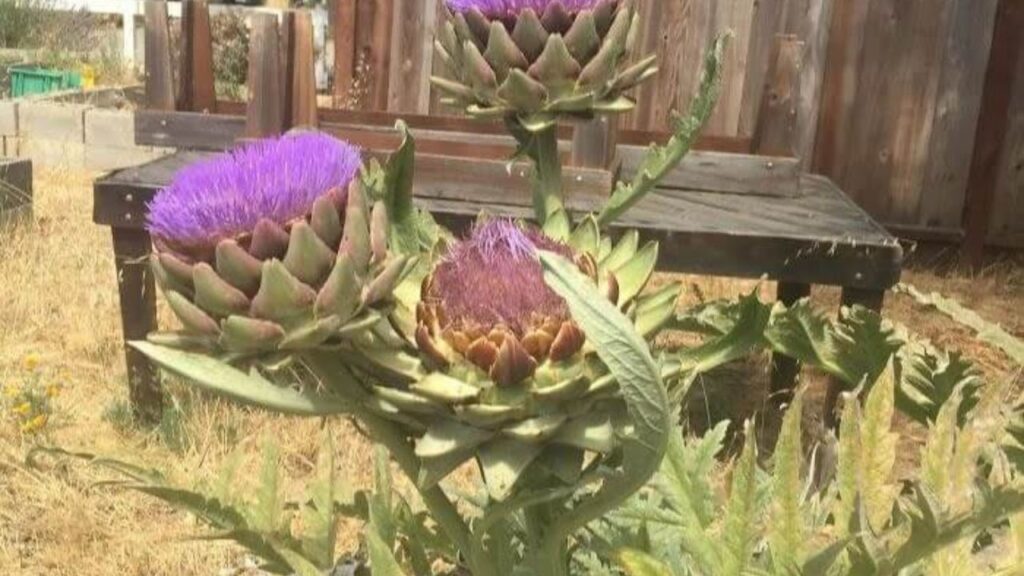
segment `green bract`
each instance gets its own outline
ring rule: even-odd
[[[489,17],[476,8],[460,13],[450,13],[437,34],[436,51],[457,79],[433,78],[434,85],[451,96],[450,102],[464,108],[470,115],[481,117],[517,116],[529,130],[539,131],[553,124],[560,115],[587,116],[597,113],[616,113],[631,110],[636,104],[623,93],[657,73],[654,56],[632,63],[640,21],[630,1],[605,0],[593,8],[571,13],[556,2],[541,14],[530,8],[510,17]]]

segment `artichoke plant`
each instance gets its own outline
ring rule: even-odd
[[[207,347],[239,357],[315,347],[376,323],[388,309],[391,294],[406,267],[407,258],[389,253],[387,208],[379,201],[371,207],[356,176],[361,163],[360,150],[328,136],[310,133],[257,142],[184,169],[167,188],[161,191],[150,205],[149,228],[155,247],[152,265],[156,279],[185,330],[159,338],[162,342]]]
[[[431,487],[464,462],[476,458],[490,495],[496,502],[505,501],[525,486],[543,480],[573,486],[584,471],[585,454],[591,453],[590,468],[621,451],[620,439],[628,435],[629,418],[617,381],[597,355],[564,299],[546,284],[538,252],[547,251],[574,263],[596,292],[614,306],[631,312],[641,331],[651,333],[670,318],[679,290],[675,284],[651,295],[638,297],[654,270],[657,248],[651,243],[638,252],[636,235],[627,235],[614,247],[609,239],[602,254],[600,239],[593,235],[589,248],[581,232],[575,246],[553,240],[529,224],[495,218],[478,224],[467,238],[450,246],[423,282],[413,339],[422,363],[421,370],[392,377],[392,365],[404,354],[371,355],[368,369],[379,380],[368,407],[408,428],[424,467],[419,479],[421,486]],[[591,220],[581,228],[597,231]]]
[[[636,104],[624,93],[656,73],[655,56],[633,61],[640,20],[630,0],[448,0],[448,19],[439,29],[435,50],[457,79],[434,78],[434,84],[451,96],[450,102],[466,109],[468,114],[479,117],[513,117],[530,131],[537,132],[552,126],[560,116],[589,117],[596,113],[616,113],[630,110]]]

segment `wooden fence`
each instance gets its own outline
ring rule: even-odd
[[[731,29],[736,36],[728,51],[723,97],[706,133],[730,149],[757,140],[767,123],[761,121],[766,80],[780,61],[798,66],[799,83],[793,89],[794,119],[785,129],[795,131],[796,153],[808,168],[829,176],[878,219],[905,236],[960,242],[966,230],[972,241],[1024,247],[1024,70],[1024,26],[1018,25],[1022,0],[636,0],[645,17],[640,44],[660,56],[660,75],[637,92],[638,109],[620,121],[637,138],[666,129],[674,111],[685,109],[696,85],[704,49],[716,34]],[[430,124],[426,118],[457,113],[442,108],[428,78],[439,71],[431,46],[435,28],[443,19],[443,0],[331,0],[334,107],[350,107],[366,113],[387,112],[413,116],[417,122]],[[309,71],[305,61],[284,60],[278,81],[250,88],[252,99],[290,99],[286,114],[316,114],[315,96],[277,88]],[[294,58],[306,46],[302,25],[302,12],[285,16],[281,35],[271,34],[268,16],[253,17],[254,41],[273,45]],[[774,48],[780,34],[793,39],[787,46],[800,53],[780,56]],[[355,118],[330,110],[335,119]]]

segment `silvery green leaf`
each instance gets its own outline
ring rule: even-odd
[[[245,373],[228,364],[202,354],[172,349],[145,342],[131,342],[131,346],[144,354],[161,367],[183,377],[193,384],[210,392],[230,398],[241,403],[281,413],[303,416],[321,416],[350,413],[351,404],[342,398],[276,385],[254,371]]]
[[[645,342],[636,332],[630,321],[610,302],[603,298],[595,285],[572,264],[556,254],[542,252],[540,256],[545,280],[552,289],[566,300],[572,316],[587,336],[588,343],[594,347],[599,357],[618,381],[633,427],[633,436],[624,439],[623,474],[607,481],[593,497],[584,501],[573,511],[556,520],[551,537],[564,538],[580,527],[599,517],[623,502],[645,484],[656,472],[664,456],[668,441],[670,414],[667,393],[662,383],[659,370]]]

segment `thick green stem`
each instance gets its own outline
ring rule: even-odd
[[[561,506],[553,506],[549,504],[528,508],[525,513],[528,532],[536,536],[530,540],[530,545],[527,551],[529,565],[536,576],[568,576],[569,565],[568,550],[568,542],[566,538],[559,539],[553,538],[548,528],[553,524],[554,518],[558,516]]]
[[[536,174],[534,186],[534,207],[539,222],[543,225],[560,210],[565,210],[562,198],[562,167],[558,149],[557,128],[553,126],[533,135],[534,143],[531,155],[535,165]]]
[[[419,489],[422,500],[436,522],[464,556],[473,576],[501,576],[487,552],[474,536],[457,508],[440,487],[436,486],[430,489]],[[415,484],[420,473],[420,464],[413,447],[397,425],[365,410],[358,410],[351,414],[363,424],[373,440],[383,445],[408,478]],[[352,378],[337,376],[347,372],[347,368],[339,362],[336,353],[326,351],[307,354],[308,364],[325,384],[334,388],[336,392],[344,394],[355,406],[368,399],[368,394],[356,384],[351,384]]]
[[[440,487],[419,490],[423,503],[430,511],[432,517],[452,540],[465,557],[473,576],[499,576],[499,572],[492,564],[485,550],[480,546],[476,545],[476,541],[456,507]],[[394,424],[375,416],[361,413],[358,417],[372,437],[387,448],[392,457],[403,471],[414,483],[419,474],[420,465],[412,447]]]
[[[564,206],[563,193],[562,167],[558,144],[557,126],[552,126],[538,132],[531,132],[522,127],[516,119],[507,119],[507,126],[520,145],[520,151],[529,157],[534,166],[533,191],[533,205],[537,222],[551,236],[557,238],[567,238],[570,232],[570,223]]]

